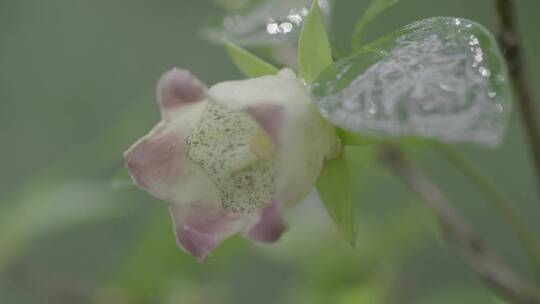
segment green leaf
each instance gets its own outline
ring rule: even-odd
[[[360,48],[362,35],[364,31],[368,24],[372,21],[380,14],[392,6],[398,3],[400,0],[372,0],[365,12],[361,15],[356,24],[354,30],[352,43],[353,49],[358,50],[356,49]]]
[[[277,68],[251,53],[244,49],[236,45],[229,41],[225,41],[224,45],[228,53],[232,60],[240,71],[247,77],[251,78],[256,77],[267,75],[272,75],[276,74],[279,70]]]
[[[217,5],[221,8],[227,11],[234,12],[236,12],[247,8],[252,4],[257,2],[257,0],[212,0],[213,3]]]
[[[337,128],[336,131],[341,141],[342,145],[347,146],[362,146],[375,144],[384,142],[384,139],[375,137],[369,137],[349,132],[343,129]]]
[[[19,193],[13,197],[13,201],[0,206],[0,243],[3,247],[0,251],[0,276],[13,261],[25,251],[32,242],[41,237],[76,226],[97,222],[120,216],[126,205],[117,203],[125,200],[125,193],[109,191],[108,185],[99,181],[87,180],[71,180],[67,181],[52,181],[37,183],[29,183],[21,189]]]
[[[355,214],[352,201],[352,197],[351,178],[347,161],[347,157],[351,151],[349,147],[344,147],[342,153],[338,159],[326,161],[318,179],[316,185],[320,196],[326,208],[340,231],[349,243],[354,247],[356,240],[356,233]]]
[[[164,293],[168,286],[164,286],[163,281],[171,280],[179,268],[184,273],[191,273],[194,262],[190,256],[181,253],[175,242],[174,236],[171,232],[172,228],[169,215],[163,210],[158,210],[162,212],[153,212],[146,220],[143,228],[133,243],[130,254],[121,261],[111,276],[108,283],[110,289],[119,289],[134,296],[142,302],[149,302],[160,294]],[[144,272],[144,276],[138,275]]]
[[[308,83],[312,83],[322,71],[333,64],[331,47],[327,35],[323,17],[322,17],[318,3],[318,1],[313,1],[312,6],[308,15],[305,20],[300,34],[298,50],[299,76]]]
[[[492,298],[494,304],[508,304],[508,302],[506,302],[506,301],[502,299],[497,296],[493,295]]]
[[[124,166],[117,170],[116,172],[111,179],[110,184],[111,188],[114,190],[120,190],[125,188],[134,187],[135,183],[133,182],[128,169],[126,166]]]

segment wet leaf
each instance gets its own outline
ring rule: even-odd
[[[492,34],[480,24],[460,18],[435,17],[413,23],[364,47],[358,52],[338,62],[323,72],[312,87],[312,96],[317,107],[324,116],[336,125],[352,133],[390,136],[413,136],[431,138],[449,142],[472,142],[494,146],[502,140],[507,126],[512,103],[506,65]]]
[[[223,17],[219,18],[215,24],[209,26],[203,30],[203,35],[210,40],[220,44],[222,40],[228,40],[233,42],[238,45],[245,47],[255,47],[282,44],[286,43],[296,45],[301,27],[304,22],[309,10],[308,1],[304,0],[263,0],[255,2],[246,8],[242,5],[243,9],[240,11],[234,11]],[[329,23],[332,0],[319,0],[322,12],[327,23]]]

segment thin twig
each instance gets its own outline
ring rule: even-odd
[[[528,283],[520,278],[511,270],[497,259],[495,255],[486,246],[483,241],[473,234],[463,219],[452,207],[444,194],[423,172],[405,159],[399,150],[391,146],[384,146],[383,151],[383,159],[389,168],[433,210],[438,217],[448,242],[480,279],[496,293],[512,303],[527,304],[540,304],[540,292]]]
[[[522,243],[529,258],[535,270],[537,275],[540,275],[540,247],[537,241],[531,232],[523,217],[512,202],[507,199],[489,177],[484,174],[469,161],[450,147],[440,142],[431,141],[430,145],[441,153],[457,168],[465,175],[470,178],[487,197],[487,202],[496,208],[504,218],[510,225]]]
[[[504,53],[507,63],[515,92],[517,96],[517,100],[526,129],[529,143],[533,156],[536,172],[537,180],[540,190],[540,125],[537,117],[538,112],[534,97],[534,93],[531,87],[526,68],[521,40],[517,27],[516,16],[516,6],[514,0],[496,0],[500,28],[499,37],[499,42]]]

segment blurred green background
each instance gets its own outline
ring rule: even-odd
[[[204,263],[200,264],[176,247],[166,206],[114,175],[122,166],[121,153],[158,121],[158,109],[154,100],[154,84],[162,72],[173,66],[187,68],[209,84],[241,77],[222,49],[201,39],[198,30],[213,16],[220,14],[220,8],[208,0],[133,0],[127,1],[83,0],[0,0],[0,303],[177,303],[181,304],[306,303],[357,304],[374,303],[500,303],[474,277],[468,269],[442,242],[432,215],[386,171],[376,163],[375,148],[359,148],[354,173],[359,183],[354,194],[359,220],[358,248],[352,250],[339,234],[314,194],[288,214],[289,230],[277,244],[270,246],[255,245],[238,237],[228,240]],[[430,150],[414,149],[416,159],[436,178],[474,228],[520,275],[532,279],[532,271],[514,234],[470,183],[443,158]],[[456,147],[487,172],[510,197],[540,238],[540,206],[519,116],[514,110],[510,131],[502,146],[493,150],[464,145]],[[420,18],[432,16],[460,16],[480,22],[492,30],[497,29],[493,0],[403,0],[396,7],[381,15],[369,28],[365,38],[370,40]],[[518,0],[521,27],[525,43],[528,67],[537,89],[540,84],[540,39],[538,35],[540,2],[536,0]],[[330,37],[342,48],[347,48],[354,19],[366,8],[367,0],[336,0]]]

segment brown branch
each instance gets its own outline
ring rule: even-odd
[[[448,242],[480,279],[496,293],[512,303],[527,304],[540,304],[540,292],[518,277],[505,265],[499,261],[482,240],[473,234],[466,223],[452,207],[444,194],[422,171],[406,160],[398,149],[386,145],[383,149],[383,160],[388,167],[435,212],[445,233]]]
[[[504,53],[509,70],[517,100],[527,133],[528,139],[536,170],[537,181],[540,189],[540,125],[538,121],[538,112],[534,97],[534,92],[530,85],[530,81],[526,69],[521,39],[517,29],[515,0],[496,0],[500,31],[499,34],[499,43]]]

